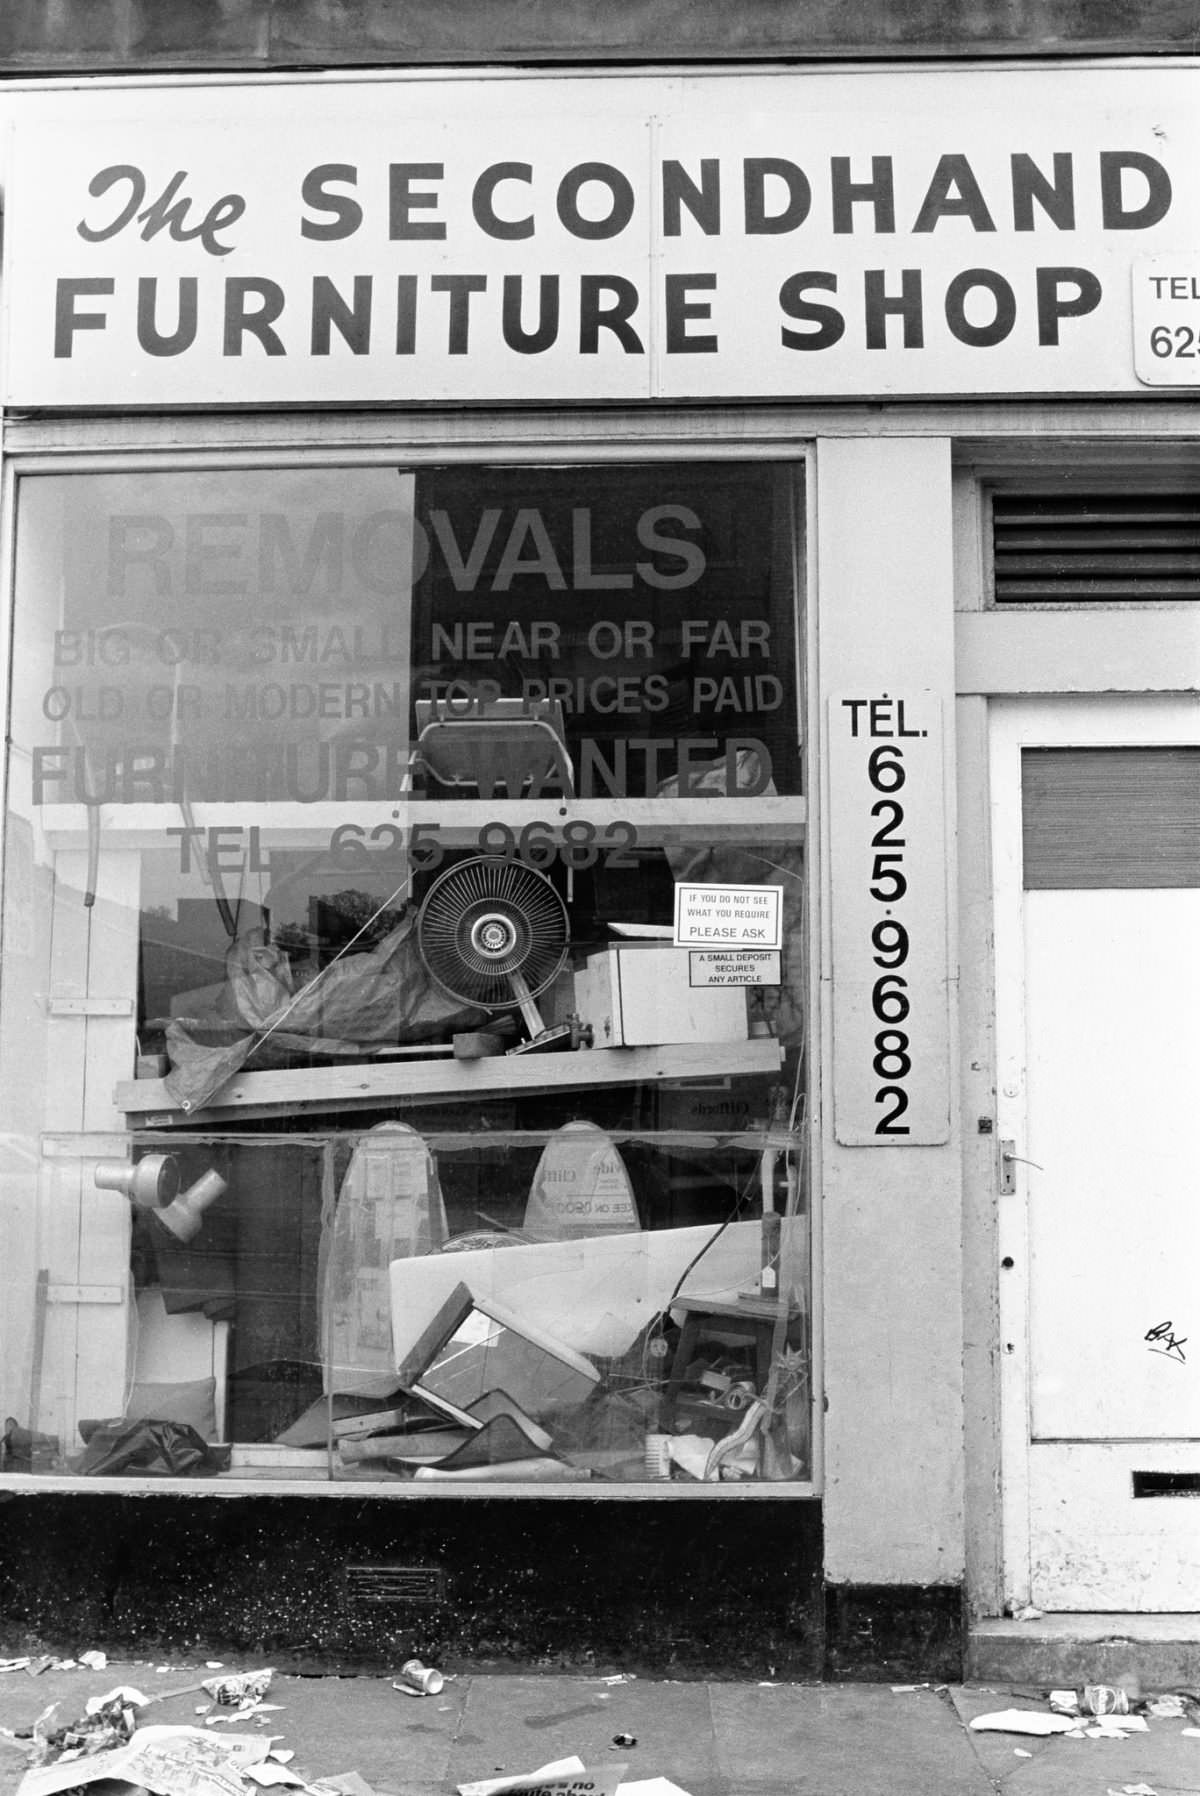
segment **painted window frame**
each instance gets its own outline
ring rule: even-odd
[[[6,694],[11,690],[16,540],[21,481],[46,475],[305,468],[345,469],[469,465],[549,467],[708,461],[791,464],[797,492],[794,578],[797,678],[801,714],[813,686],[813,633],[810,622],[814,585],[814,452],[811,440],[742,431],[728,414],[698,418],[681,428],[678,420],[613,411],[582,417],[558,411],[552,418],[494,414],[464,415],[283,415],[269,419],[207,414],[184,418],[97,419],[32,419],[9,426],[0,532],[5,620],[0,665]],[[808,1015],[808,1138],[802,1150],[810,1194],[810,1254],[812,1455],[809,1478],[777,1482],[580,1484],[391,1482],[244,1478],[198,1479],[105,1477],[102,1488],[115,1494],[278,1495],[471,1499],[552,1497],[556,1500],[780,1500],[818,1496],[822,1487],[821,1279],[819,1181],[817,1177],[819,1078],[812,1051],[819,1037],[819,978],[811,954],[803,999]],[[808,932],[812,941],[818,880],[817,785],[807,729],[802,741],[807,812],[805,837]],[[129,1133],[101,1131],[84,1136],[46,1136],[42,1147],[52,1155],[78,1157],[81,1145],[98,1158],[125,1155]],[[77,1474],[20,1475],[0,1471],[0,1489],[97,1492],[97,1481]],[[4,844],[0,841],[0,891],[4,877]],[[127,438],[129,447],[113,446],[112,436]]]

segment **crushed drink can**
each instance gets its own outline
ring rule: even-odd
[[[393,1680],[393,1688],[402,1689],[424,1695],[440,1693],[444,1686],[444,1677],[440,1671],[426,1666],[419,1660],[413,1659],[408,1661],[401,1667],[398,1680]]]
[[[1085,1712],[1095,1716],[1112,1715],[1123,1715],[1129,1713],[1129,1699],[1125,1689],[1096,1684],[1083,1686],[1081,1698],[1081,1706]]]

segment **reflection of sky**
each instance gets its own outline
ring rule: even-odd
[[[279,736],[293,719],[227,715],[226,684],[235,687],[240,711],[248,693],[267,684],[381,682],[387,696],[396,681],[404,698],[410,605],[412,479],[380,469],[224,471],[60,477],[27,481],[22,499],[18,593],[30,643],[26,663],[41,692],[54,683],[90,692],[107,685],[124,695],[123,716],[110,723],[71,719],[84,739],[96,745],[132,741],[160,745],[173,739],[171,720],[152,717],[145,701],[151,688],[191,688],[178,738],[196,746]],[[99,655],[51,663],[49,639],[33,621],[57,616],[64,631],[95,632]],[[343,719],[305,716],[292,725],[300,734],[332,733]]]

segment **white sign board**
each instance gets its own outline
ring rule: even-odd
[[[737,886],[713,884],[677,884],[675,888],[674,939],[675,947],[700,947],[780,949],[782,944],[782,885]]]
[[[940,702],[930,693],[864,692],[831,698],[827,715],[832,931],[833,1083],[835,1136],[842,1144],[865,1146],[937,1144],[948,1139],[950,1067],[947,980],[947,882]]]
[[[693,987],[778,985],[781,981],[781,951],[744,949],[731,951],[692,951],[689,956],[689,985]]]
[[[7,330],[4,397],[9,405],[70,408],[563,401],[1128,392],[1162,377],[1159,360],[1134,359],[1130,270],[1147,257],[1191,255],[1200,239],[1200,68],[960,68],[722,71],[699,74],[408,74],[365,82],[220,84],[18,94],[5,107],[16,128],[6,183]]]
[[[1135,367],[1139,379],[1148,385],[1183,387],[1200,386],[1200,253],[1194,252],[1148,258],[1135,264],[1132,277]]]

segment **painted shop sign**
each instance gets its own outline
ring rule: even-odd
[[[831,907],[834,1123],[837,1141],[852,1146],[929,1145],[948,1139],[950,1055],[945,949],[947,916],[942,725],[940,703],[929,691],[838,694],[828,702],[828,756],[831,881],[837,900]]]
[[[1195,384],[1200,361],[1153,331],[1195,321],[1146,317],[1147,303],[1177,304],[1174,277],[1191,275],[1200,227],[1200,70],[1049,69],[469,78],[430,76],[316,86],[286,82],[14,97],[14,144],[8,176],[10,271],[6,402],[16,406],[317,404],[1132,391],[1142,384]]]

